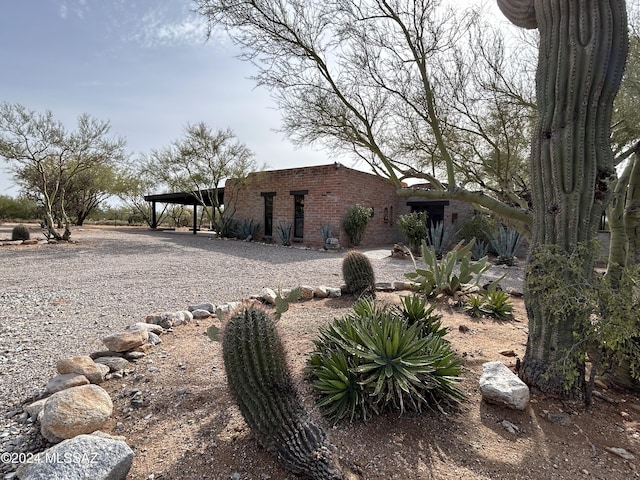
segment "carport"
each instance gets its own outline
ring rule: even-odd
[[[197,191],[157,194],[144,196],[144,200],[152,204],[152,219],[151,228],[157,228],[156,204],[159,203],[184,205],[193,206],[193,234],[197,234],[197,212],[198,206],[205,206],[210,207],[216,205],[224,205],[224,187]],[[217,203],[212,202],[216,196],[217,191]]]

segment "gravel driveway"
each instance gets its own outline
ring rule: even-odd
[[[62,357],[103,349],[100,338],[137,321],[143,321],[146,315],[157,311],[185,309],[188,305],[208,301],[215,304],[238,300],[259,292],[263,287],[292,288],[301,285],[339,286],[342,282],[341,267],[343,253],[321,251],[215,239],[205,233],[151,231],[143,229],[80,228],[74,230],[73,237],[78,244],[0,247],[0,410],[7,411],[26,397],[39,394],[48,380],[55,374],[55,362]],[[405,272],[412,270],[412,262],[389,257],[390,249],[363,251],[370,257],[379,283],[403,280]],[[10,228],[0,226],[0,238],[10,237]],[[503,273],[497,268],[495,274]]]

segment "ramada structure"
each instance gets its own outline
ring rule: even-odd
[[[351,207],[358,204],[371,208],[373,212],[361,245],[365,247],[388,245],[405,240],[396,223],[397,216],[416,211],[428,211],[429,224],[441,221],[447,227],[473,214],[473,207],[467,203],[451,200],[428,200],[421,197],[400,197],[397,188],[388,181],[376,175],[346,167],[338,162],[325,165],[256,172],[251,173],[243,180],[228,179],[224,188],[218,191],[220,203],[224,203],[225,207],[234,211],[233,218],[238,221],[251,220],[260,224],[259,236],[253,239],[276,243],[280,242],[277,231],[278,225],[292,225],[292,243],[313,247],[323,247],[322,228],[329,224],[332,228],[332,236],[339,239],[341,245],[348,246],[348,238],[342,227],[342,218]],[[197,206],[201,205],[193,193],[172,193],[146,196],[145,200],[152,202],[155,213],[156,203],[174,203],[194,206],[194,234],[197,230]]]

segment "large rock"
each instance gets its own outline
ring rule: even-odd
[[[132,329],[121,331],[108,336],[102,339],[103,344],[111,351],[120,352],[128,351],[145,344],[148,340],[149,334],[148,330],[143,328],[132,328]]]
[[[61,439],[67,439],[79,435],[93,432],[101,428],[113,413],[113,404],[109,395],[105,390],[96,385],[90,384],[60,391],[50,396],[44,405],[40,419],[42,436],[48,440],[55,443]]]
[[[528,386],[507,367],[503,363],[495,361],[496,362],[488,362],[483,364],[483,371],[479,383],[483,399],[487,402],[508,407],[513,409],[524,410],[528,404],[530,395]]]
[[[106,356],[104,357],[99,357],[95,359],[95,362],[104,365],[108,367],[110,372],[120,372],[130,367],[131,365],[127,359],[122,357],[116,356]]]
[[[188,311],[193,312],[197,310],[206,310],[210,312],[210,313],[214,313],[216,310],[216,306],[213,304],[209,302],[203,302],[203,303],[191,305],[188,306]]]
[[[175,312],[164,312],[162,313],[156,313],[146,316],[146,323],[152,324],[159,325],[163,328],[166,329],[172,328],[175,320]]]
[[[134,453],[124,441],[95,435],[80,435],[70,439],[66,440],[36,455],[31,461],[20,466],[17,473],[18,478],[26,480],[125,480],[134,460]]]
[[[69,357],[59,360],[56,365],[57,373],[64,374],[74,373],[83,375],[88,379],[90,383],[98,384],[103,382],[107,373],[109,373],[109,369],[107,366],[96,363],[91,357],[84,355],[79,355],[77,356]]]
[[[272,289],[267,287],[264,288],[263,288],[260,294],[260,298],[266,303],[271,305],[275,305],[275,301],[277,297],[277,296],[276,292]]]
[[[67,374],[60,374],[50,379],[45,388],[48,393],[54,393],[70,388],[89,384],[89,381],[84,375],[75,373],[69,373]]]

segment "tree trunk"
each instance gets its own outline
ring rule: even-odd
[[[585,389],[583,352],[576,348],[575,326],[581,324],[581,320],[552,308],[544,294],[531,295],[532,287],[545,279],[545,266],[539,262],[539,254],[550,247],[562,250],[567,256],[596,238],[599,221],[610,195],[608,183],[614,172],[613,155],[609,144],[611,112],[614,98],[619,87],[626,60],[627,44],[626,8],[624,0],[577,1],[573,0],[498,0],[502,11],[514,24],[529,28],[538,28],[540,33],[539,55],[536,79],[538,119],[532,142],[532,181],[533,227],[529,262],[537,268],[530,268],[526,279],[525,298],[529,320],[529,338],[520,373],[525,382],[549,393],[572,397],[582,397]],[[587,278],[593,270],[593,258],[583,258],[584,274]],[[567,384],[568,375],[573,375],[573,383]]]
[[[640,264],[640,159],[637,151],[633,157],[633,163],[627,188],[627,192],[624,211],[624,228],[627,242],[626,249],[626,265],[628,266]]]

